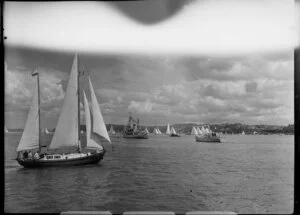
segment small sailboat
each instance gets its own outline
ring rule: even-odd
[[[47,149],[47,152],[43,152],[40,139],[40,120],[39,75],[36,71],[32,76],[37,76],[37,85],[23,133],[17,149],[18,155],[17,160],[19,164],[25,167],[40,167],[59,166],[80,165],[98,163],[103,157],[106,151],[103,146],[100,145],[100,137],[102,137],[109,142],[111,142],[106,129],[100,109],[90,78],[89,79],[89,84],[91,93],[92,107],[90,112],[89,106],[84,91],[83,91],[85,107],[85,116],[87,130],[86,135],[87,146],[83,150],[81,145],[79,95],[80,91],[79,80],[77,55],[75,55],[69,80],[65,95],[62,110],[51,142]],[[71,152],[70,148],[76,148],[76,152]],[[64,153],[56,153],[56,150],[60,150]]]
[[[169,135],[171,134],[170,126],[169,124],[167,125],[166,134]]]
[[[244,135],[245,135],[245,132],[243,130],[241,134]]]
[[[153,134],[157,135],[162,134],[160,130],[158,129],[160,128],[154,128],[153,133]]]
[[[198,133],[196,128],[194,127],[193,126],[191,133],[189,134],[193,135],[197,135]]]
[[[5,127],[5,133],[8,133],[9,132],[6,126]]]
[[[171,130],[170,137],[179,137],[181,136],[177,134],[173,126],[172,126]]]
[[[147,128],[146,126],[145,131],[148,135],[150,133]]]
[[[109,134],[115,134],[115,132],[113,128],[113,125],[111,125],[109,132]]]

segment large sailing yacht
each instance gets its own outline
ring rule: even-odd
[[[100,137],[106,139],[109,143],[111,142],[105,126],[104,121],[100,109],[90,78],[88,77],[91,96],[91,112],[85,92],[83,91],[85,115],[86,127],[86,147],[83,149],[81,145],[80,126],[80,101],[79,96],[80,92],[78,66],[78,62],[77,55],[75,55],[69,80],[64,99],[62,110],[52,140],[45,153],[41,145],[40,136],[40,121],[39,74],[36,72],[32,75],[37,77],[37,83],[34,96],[22,136],[17,149],[18,155],[17,160],[19,164],[25,167],[39,167],[56,166],[79,165],[97,163],[102,159],[105,153],[105,149],[100,143]],[[73,152],[75,147],[77,152]],[[69,150],[73,147],[73,151]],[[57,153],[58,150],[62,153]]]

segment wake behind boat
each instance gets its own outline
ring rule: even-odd
[[[77,54],[75,55],[69,80],[64,99],[62,110],[51,142],[46,151],[42,149],[40,138],[40,114],[39,81],[39,74],[36,72],[31,75],[37,76],[37,83],[32,103],[21,139],[17,148],[18,155],[17,160],[19,164],[25,167],[40,167],[59,166],[80,165],[98,163],[103,157],[106,151],[102,145],[100,145],[100,136],[111,142],[106,129],[100,109],[90,78],[88,77],[92,103],[91,112],[85,92],[83,91],[85,115],[86,127],[86,148],[82,150],[80,132],[80,110],[79,106],[80,102],[79,95],[80,91]],[[76,152],[70,152],[71,147],[76,148]],[[56,153],[56,150],[60,150],[65,151],[62,153]]]

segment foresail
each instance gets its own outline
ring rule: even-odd
[[[95,94],[94,91],[90,78],[89,77],[89,82],[91,94],[92,104],[92,117],[93,121],[92,128],[92,133],[95,133],[101,136],[107,140],[111,143],[110,137],[109,136],[104,122],[103,117],[101,113],[99,105]]]
[[[36,84],[36,88],[35,89],[34,94],[29,112],[25,126],[21,139],[17,148],[17,151],[30,150],[35,149],[39,147],[39,116],[38,111],[39,113],[38,96],[38,84]]]
[[[91,118],[89,104],[87,99],[86,96],[85,92],[83,92],[84,98],[85,117],[86,125],[86,147],[89,148],[103,148],[98,144],[97,144],[95,140],[91,139]]]
[[[70,76],[64,99],[62,110],[59,118],[57,126],[50,145],[49,146],[50,149],[54,149],[63,147],[72,146],[78,146],[78,88],[78,67],[77,54],[74,59]]]

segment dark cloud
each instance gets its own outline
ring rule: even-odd
[[[184,6],[193,0],[154,0],[150,1],[115,1],[109,3],[121,11],[126,15],[138,22],[144,24],[155,24],[159,22],[163,21],[173,16],[181,10]]]
[[[255,82],[247,82],[245,85],[245,91],[248,93],[256,92],[257,88],[257,83]]]

